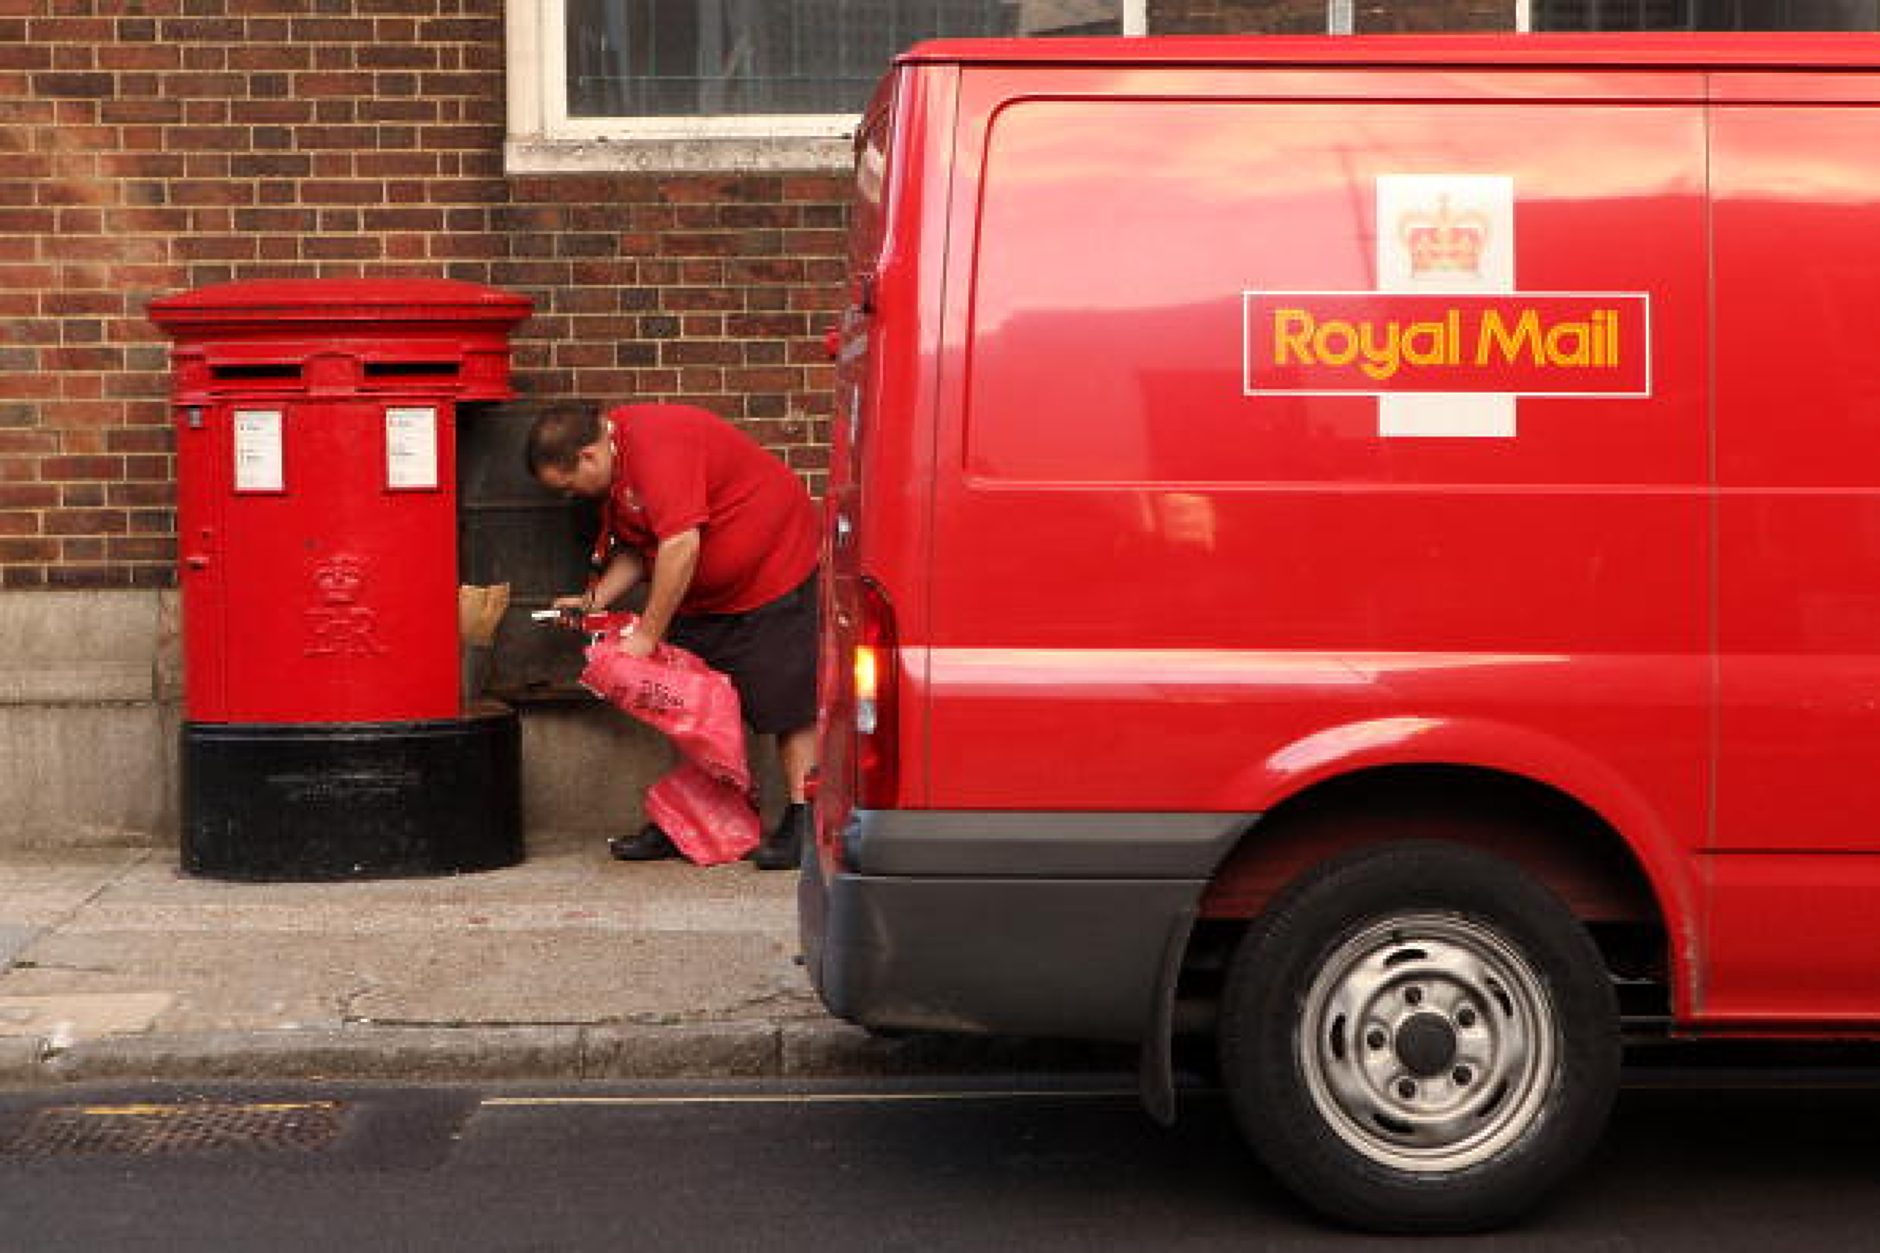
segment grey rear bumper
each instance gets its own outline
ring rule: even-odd
[[[811,853],[799,888],[805,954],[813,984],[832,1013],[865,1026],[1133,1041],[1149,1037],[1168,997],[1198,902],[1214,868],[1252,821],[1251,815],[1007,813],[858,810],[844,833],[846,869],[833,872]]]

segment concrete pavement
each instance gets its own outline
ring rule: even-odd
[[[681,862],[617,864],[593,837],[532,838],[528,860],[505,870],[445,878],[322,884],[240,884],[184,877],[172,850],[0,850],[0,1086],[104,1080],[326,1078],[409,1080],[706,1077],[1048,1069],[1128,1064],[1127,1055],[1066,1045],[928,1037],[883,1041],[825,1016],[796,960],[795,874],[758,872],[743,863],[704,870]]]

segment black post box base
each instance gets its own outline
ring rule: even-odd
[[[183,731],[182,866],[187,873],[214,878],[267,882],[324,881],[440,875],[510,866],[522,860],[519,721],[514,709],[489,702],[461,719],[408,722],[277,724],[185,722]]]

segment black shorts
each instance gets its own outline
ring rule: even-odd
[[[700,656],[707,664],[729,676],[739,694],[743,717],[756,733],[781,735],[815,723],[817,712],[817,674],[819,599],[817,574],[813,574],[789,593],[751,610],[726,614],[680,615],[667,632],[667,640]]]

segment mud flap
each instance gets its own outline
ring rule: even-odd
[[[1197,909],[1191,906],[1180,910],[1172,920],[1162,956],[1161,972],[1140,1047],[1138,1069],[1139,1095],[1148,1116],[1160,1126],[1172,1126],[1176,1116],[1172,1055],[1173,1019],[1182,966],[1197,914]]]

